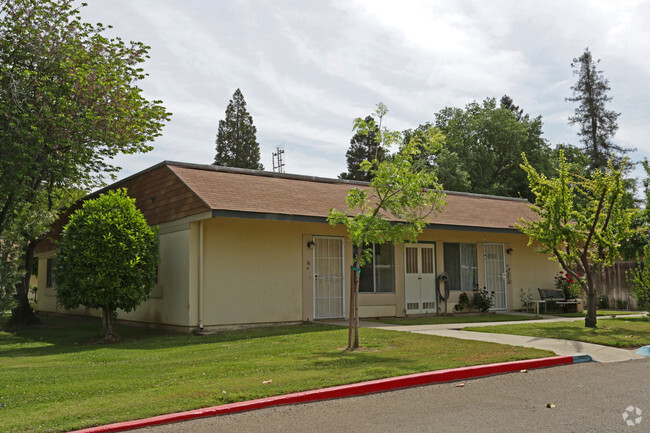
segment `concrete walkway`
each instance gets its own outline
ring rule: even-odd
[[[427,325],[389,325],[376,322],[360,321],[360,327],[381,329],[422,334],[490,342],[549,350],[559,355],[588,354],[597,362],[617,362],[635,359],[640,359],[645,357],[634,353],[635,349],[624,349],[570,340],[503,334],[466,331],[461,330],[466,327],[480,327],[506,324],[510,325],[518,323],[513,321],[503,322],[458,323]],[[543,319],[528,320],[523,323],[571,322],[585,319],[581,317],[573,318],[551,316],[541,316]],[[344,326],[348,326],[347,321],[328,322],[326,323]],[[526,313],[515,313],[519,315],[526,315]],[[510,314],[506,312],[499,312],[503,314]]]

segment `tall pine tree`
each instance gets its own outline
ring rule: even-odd
[[[596,67],[600,60],[594,61],[588,47],[579,58],[574,58],[571,64],[574,75],[579,76],[576,84],[572,86],[573,96],[565,100],[579,103],[573,116],[569,117],[569,123],[578,125],[580,129],[578,134],[584,146],[583,150],[590,160],[590,171],[607,167],[608,159],[613,158],[616,166],[621,162],[621,155],[629,150],[613,144],[611,140],[618,128],[617,119],[620,114],[606,108],[606,104],[613,99],[607,93],[610,89],[608,80],[604,77],[603,72]]]
[[[339,178],[344,179],[366,181],[368,182],[372,180],[372,174],[368,171],[364,171],[359,167],[364,160],[371,161],[376,160],[379,162],[385,161],[387,152],[378,140],[379,127],[375,123],[373,116],[368,116],[363,120],[368,127],[367,135],[365,132],[357,132],[350,141],[350,146],[346,154],[348,171],[340,174]]]
[[[259,144],[256,139],[256,128],[253,124],[253,119],[246,109],[246,102],[239,88],[233,93],[233,99],[229,101],[226,111],[224,120],[220,120],[218,130],[216,141],[216,153],[214,165],[252,169],[263,170],[263,166],[260,162],[260,151]]]

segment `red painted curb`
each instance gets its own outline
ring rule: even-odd
[[[80,430],[70,433],[98,433],[117,432],[157,425],[189,420],[202,417],[213,416],[241,412],[273,406],[293,404],[368,394],[416,386],[474,378],[517,371],[524,369],[534,369],[574,363],[574,356],[557,356],[553,357],[457,368],[407,375],[314,390],[259,399],[164,415],[137,420],[117,423]]]

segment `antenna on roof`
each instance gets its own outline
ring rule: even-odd
[[[284,169],[285,163],[284,165],[283,159],[284,149],[279,146],[276,146],[276,152],[272,152],[273,168],[273,172],[277,172],[280,173],[284,173]]]

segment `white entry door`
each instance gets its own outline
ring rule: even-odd
[[[435,245],[431,244],[414,244],[405,246],[405,302],[407,314],[430,313],[436,313],[435,270]]]
[[[507,308],[506,295],[506,281],[505,258],[504,245],[499,243],[484,243],[484,263],[486,288],[490,292],[494,292],[494,302],[493,309],[498,310]]]
[[[313,281],[314,315],[314,319],[339,318],[344,317],[344,275],[343,238],[335,237],[325,237],[315,236],[313,240],[315,244],[313,251]]]

